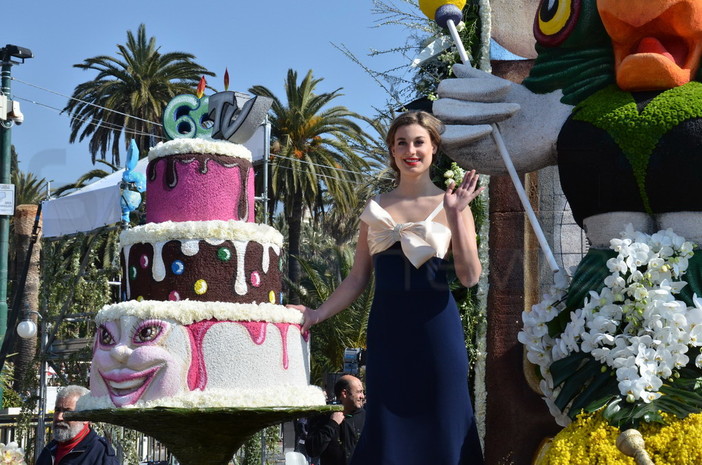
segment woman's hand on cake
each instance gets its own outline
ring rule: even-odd
[[[288,304],[286,307],[295,309],[299,311],[303,314],[303,323],[300,331],[304,334],[310,330],[312,326],[317,324],[323,321],[317,310],[312,309],[303,305]]]

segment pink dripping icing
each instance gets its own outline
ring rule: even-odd
[[[203,390],[207,384],[207,373],[203,355],[203,343],[204,337],[209,328],[218,321],[213,320],[204,320],[186,326],[189,332],[192,351],[192,359],[187,378],[188,386],[191,391],[198,389]]]
[[[203,353],[203,342],[205,335],[212,325],[219,323],[224,323],[228,321],[207,320],[194,323],[186,326],[189,332],[190,339],[193,355],[187,378],[188,386],[191,391],[196,389],[203,390],[207,384],[207,373]],[[236,322],[246,328],[252,340],[255,344],[260,345],[264,343],[266,338],[266,334],[267,322]],[[286,323],[274,323],[281,335],[283,358],[283,366],[287,371],[289,364],[287,337],[288,331],[290,326],[294,326],[299,329],[301,325]],[[309,332],[302,335],[305,341],[309,341]]]
[[[290,324],[288,323],[275,323],[275,327],[276,326],[280,332],[281,336],[283,353],[283,367],[287,370],[289,366],[288,352],[287,341],[287,335]]]
[[[239,324],[245,327],[249,333],[250,336],[255,344],[260,345],[264,343],[266,338],[266,330],[267,322],[239,322]]]

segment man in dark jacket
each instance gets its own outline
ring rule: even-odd
[[[343,407],[343,411],[317,417],[311,423],[305,444],[307,452],[310,456],[315,457],[319,456],[321,460],[320,465],[347,465],[353,453],[365,421],[365,411],[363,407],[365,400],[364,390],[361,381],[352,375],[343,375],[334,386],[334,394]]]
[[[63,417],[64,412],[74,411],[78,399],[89,391],[85,387],[72,385],[65,387],[59,391],[55,405],[53,421],[53,440],[44,448],[36,461],[36,465],[119,465],[114,449],[107,443],[105,439],[95,433],[90,427],[88,421],[65,421]]]

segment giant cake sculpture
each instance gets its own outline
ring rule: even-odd
[[[79,408],[83,410],[123,407],[288,407],[325,405],[322,390],[309,384],[309,347],[307,335],[301,334],[301,313],[281,305],[281,276],[279,267],[283,237],[274,227],[254,223],[254,175],[250,150],[238,143],[247,140],[262,120],[271,103],[232,92],[224,92],[210,97],[180,96],[173,100],[164,113],[166,132],[174,139],[151,148],[148,156],[146,224],[125,230],[121,235],[122,290],[126,301],[104,307],[95,318],[97,327],[90,378],[91,395],[82,399]],[[227,135],[229,140],[209,139],[208,135]],[[209,129],[202,123],[209,119],[215,125]]]

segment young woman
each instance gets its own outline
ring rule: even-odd
[[[469,287],[477,283],[482,270],[477,251],[475,226],[469,204],[484,188],[477,188],[478,176],[473,169],[457,186],[453,184],[444,192],[431,182],[430,169],[440,144],[441,122],[426,112],[408,112],[398,117],[390,127],[386,140],[389,148],[391,165],[398,175],[398,185],[394,190],[370,200],[363,213],[354,264],[350,273],[331,296],[316,310],[301,306],[294,306],[304,313],[303,331],[347,308],[365,288],[373,270],[375,274],[375,296],[368,323],[366,388],[368,394],[366,423],[352,460],[352,465],[470,465],[483,463],[482,456],[468,390],[468,362],[459,314],[448,284],[446,255],[451,251],[456,275],[463,285]]]

